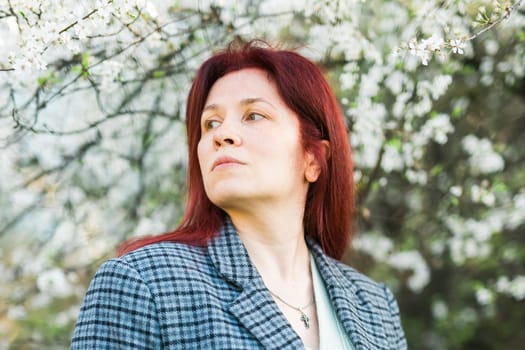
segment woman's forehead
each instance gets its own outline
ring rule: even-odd
[[[215,82],[209,92],[205,103],[205,107],[211,105],[216,105],[222,102],[235,102],[243,104],[247,104],[259,102],[269,102],[275,104],[283,101],[280,96],[276,85],[267,72],[261,69],[253,68],[247,68],[226,74]]]

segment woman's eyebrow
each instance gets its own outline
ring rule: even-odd
[[[258,98],[246,98],[241,100],[240,103],[240,104],[244,106],[245,105],[253,104],[258,102],[262,102],[267,104],[274,108],[275,110],[275,106],[273,104],[266,100],[267,99],[256,97]]]
[[[205,106],[202,111],[203,114],[205,111],[212,110],[214,111],[219,109],[219,106],[216,104],[212,104]]]
[[[244,106],[252,104],[259,102],[261,102],[269,105],[275,109],[276,107],[266,99],[260,97],[257,97],[253,98],[245,98],[243,99],[238,103],[242,106]],[[213,111],[220,109],[220,105],[213,103],[208,105],[203,108],[202,113],[203,113],[210,110]]]

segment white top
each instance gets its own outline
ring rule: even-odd
[[[312,275],[312,279],[319,329],[319,350],[332,350],[336,349],[347,350],[355,350],[340,321],[337,316],[336,311],[330,301],[326,288],[312,256],[310,254],[310,262]],[[310,348],[305,347],[306,350],[315,350]]]

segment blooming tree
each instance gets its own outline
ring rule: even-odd
[[[520,323],[525,317],[525,253],[523,232],[525,222],[525,16],[522,1],[488,0],[465,1],[303,0],[228,1],[92,0],[5,0],[0,3],[0,267],[0,313],[0,348],[68,348],[70,334],[86,285],[101,262],[114,254],[114,248],[128,237],[169,231],[176,226],[184,207],[186,165],[184,125],[185,100],[194,71],[204,59],[236,37],[265,39],[297,49],[324,68],[337,94],[347,122],[356,165],[358,222],[353,247],[345,260],[387,284],[396,292],[411,348],[432,349],[521,347]]]

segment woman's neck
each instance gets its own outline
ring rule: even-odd
[[[283,210],[281,211],[272,210],[267,213],[259,210],[257,213],[235,212],[228,213],[236,229],[248,252],[249,256],[269,288],[273,285],[277,286],[284,282],[295,284],[297,280],[309,275],[309,260],[308,249],[304,237],[303,218],[302,213],[294,215]]]
[[[313,285],[310,268],[309,252],[304,238],[303,215],[304,209],[299,211],[271,208],[267,211],[258,209],[255,213],[251,214],[232,211],[228,212],[237,231],[246,248],[251,259],[281,311],[305,344],[310,347],[317,348],[319,343],[318,323],[314,299]],[[301,313],[306,314],[310,325],[307,329],[298,312],[298,307],[306,307]]]

